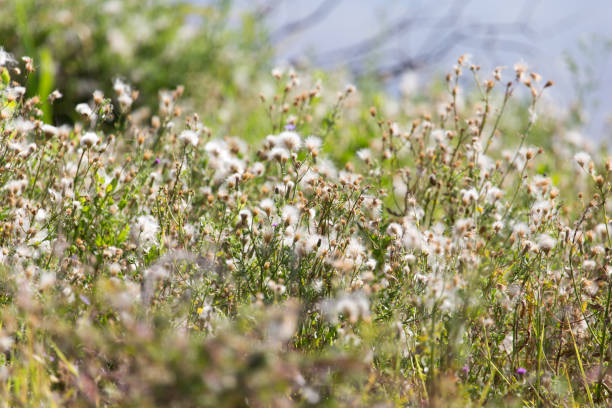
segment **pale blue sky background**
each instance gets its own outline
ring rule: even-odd
[[[413,28],[387,42],[375,55],[382,65],[392,64],[403,56],[416,54],[439,41],[455,28],[464,34],[464,40],[458,41],[446,55],[430,66],[417,72],[424,78],[433,71],[446,72],[461,53],[470,53],[483,68],[501,65],[511,66],[518,61],[526,62],[531,69],[556,82],[552,95],[562,104],[567,104],[576,98],[576,86],[567,68],[563,53],[569,53],[576,57],[581,67],[589,69],[596,84],[587,99],[591,119],[584,133],[594,140],[612,139],[609,121],[612,111],[612,51],[609,45],[606,53],[604,44],[612,42],[612,0],[481,0],[463,1],[464,7],[452,13],[453,17],[440,24],[440,19],[447,16],[451,7],[459,3],[451,0],[337,0],[337,4],[329,14],[305,30],[281,39],[277,45],[279,61],[306,56],[314,57],[314,64],[326,67],[337,67],[347,63],[345,59],[334,60],[333,50],[356,43],[371,36],[402,18],[413,18],[420,23]],[[307,15],[317,8],[323,0],[284,0],[266,20],[271,32],[288,23]],[[481,25],[492,25],[503,34],[497,34],[498,42],[487,41],[491,37]],[[237,4],[246,5],[264,4],[272,0],[239,0]],[[579,52],[581,42],[587,45],[590,55]],[[474,35],[474,27],[479,27],[479,34]],[[522,26],[511,26],[518,23]]]

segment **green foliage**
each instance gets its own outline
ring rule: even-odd
[[[183,1],[173,2],[162,0],[92,1],[70,0],[3,0],[0,5],[5,12],[0,17],[0,34],[4,47],[17,55],[27,55],[37,60],[39,65],[28,81],[30,90],[44,101],[54,86],[60,87],[64,97],[53,105],[53,122],[60,123],[76,119],[74,105],[87,100],[96,88],[112,95],[112,79],[119,78],[128,81],[141,91],[140,105],[152,109],[157,101],[157,92],[162,89],[172,89],[180,84],[184,85],[187,94],[202,111],[210,112],[212,106],[218,106],[227,98],[235,98],[244,94],[256,95],[248,87],[261,69],[266,68],[271,52],[263,42],[263,31],[251,16],[246,15],[240,28],[232,28],[228,19],[229,1],[216,1],[206,6]],[[50,122],[50,105],[44,103],[45,121]]]

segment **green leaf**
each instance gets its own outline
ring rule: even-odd
[[[130,228],[129,229],[129,224],[126,224],[126,225],[117,237],[117,243],[123,243],[127,238]]]
[[[55,68],[52,56],[50,50],[45,47],[40,51],[40,61],[38,90],[37,94],[41,99],[42,103],[41,108],[43,112],[43,121],[47,123],[52,123],[52,106],[47,99],[49,95],[53,90],[55,75]]]
[[[1,73],[1,77],[4,84],[7,85],[10,83],[10,75],[7,69],[5,68],[3,68]]]

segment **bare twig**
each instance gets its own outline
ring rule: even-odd
[[[309,27],[322,20],[335,8],[341,3],[341,0],[323,0],[314,11],[302,18],[289,23],[281,27],[270,35],[270,41],[274,44],[286,37],[309,28]]]

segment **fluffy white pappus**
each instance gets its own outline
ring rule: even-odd
[[[525,238],[529,235],[530,231],[528,226],[526,223],[520,222],[514,225],[512,229],[514,235],[520,238]]]
[[[316,169],[315,170],[322,175],[330,179],[335,180],[338,176],[338,172],[334,164],[331,160],[327,159],[318,160]]]
[[[471,188],[469,189],[463,189],[460,191],[461,199],[464,205],[467,205],[473,203],[477,201],[479,196],[478,192],[475,188]]]
[[[318,253],[323,241],[323,237],[317,234],[312,234],[304,233],[300,240],[297,243],[295,250],[297,255],[302,257],[307,256],[311,254],[316,252]]]
[[[486,199],[487,203],[492,204],[500,200],[504,195],[504,191],[499,188],[495,186],[492,186],[492,187],[488,189],[486,195]]]
[[[16,63],[16,61],[13,56],[9,53],[5,51],[3,47],[0,47],[0,66],[4,67],[5,66]]]
[[[147,251],[153,246],[157,244],[158,238],[159,226],[156,219],[150,215],[144,215],[137,217],[136,221],[131,228],[131,232],[133,237],[144,250]]]
[[[8,124],[10,125],[7,126],[7,130],[15,131],[18,133],[23,134],[27,133],[31,131],[35,128],[35,124],[31,121],[19,117]]]
[[[299,210],[295,207],[290,205],[287,205],[282,208],[281,214],[281,218],[285,224],[285,225],[292,226],[296,225],[299,220],[300,216],[300,214]]]
[[[260,202],[259,206],[261,210],[268,215],[270,215],[275,209],[275,204],[273,200],[269,198],[265,198]]]
[[[273,147],[268,154],[268,158],[280,162],[284,162],[288,160],[290,156],[290,152],[285,148],[283,147]]]
[[[393,222],[388,225],[387,230],[387,234],[392,237],[395,238],[400,238],[403,234],[403,229],[401,225]]]
[[[210,141],[205,145],[204,149],[209,156],[217,158],[225,154],[228,154],[227,145],[225,141],[216,139]]]
[[[45,135],[50,136],[57,136],[59,133],[59,129],[56,127],[52,125],[48,124],[44,124],[41,126],[41,130]]]
[[[132,94],[132,90],[130,86],[122,81],[121,79],[117,78],[113,84],[113,88],[118,96],[117,100],[119,101],[121,107],[124,111],[128,109],[132,106],[133,102]]]
[[[80,142],[81,147],[90,148],[96,144],[99,140],[99,138],[95,132],[87,132],[81,137]]]
[[[402,243],[405,248],[409,250],[420,250],[423,245],[423,238],[421,233],[417,227],[413,223],[406,222],[403,227],[404,233],[402,239]]]
[[[261,176],[263,175],[265,170],[265,166],[263,163],[259,162],[255,162],[250,168],[249,170],[253,175],[257,176]]]
[[[365,258],[366,253],[365,248],[358,238],[354,237],[351,237],[347,246],[345,250],[345,256],[348,258],[357,262]]]
[[[356,153],[359,159],[363,161],[367,164],[371,163],[372,159],[372,153],[370,149],[366,148],[362,148]]]
[[[554,238],[547,234],[540,234],[537,239],[537,244],[540,250],[547,253],[552,250],[555,246],[556,245],[556,241]]]
[[[579,166],[583,167],[590,163],[592,159],[590,155],[586,152],[584,151],[580,151],[582,152],[579,152],[574,155],[574,159]]]
[[[319,138],[315,136],[308,136],[305,141],[305,146],[307,150],[311,153],[318,153],[322,145],[322,140]]]
[[[370,307],[368,298],[362,292],[354,292],[349,294],[347,293],[343,294],[337,298],[332,300],[327,300],[321,303],[320,308],[327,319],[333,322],[337,322],[340,315],[347,319],[350,323],[354,324],[361,319],[369,319],[370,313]]]
[[[178,137],[179,141],[180,141],[185,145],[190,145],[194,147],[198,146],[199,140],[198,133],[192,130],[186,129],[181,132]]]
[[[298,151],[302,146],[302,140],[300,136],[296,132],[290,131],[286,131],[281,133],[278,137],[281,146],[282,146],[289,151],[292,152]]]
[[[86,103],[81,103],[76,105],[75,110],[78,113],[83,116],[89,117],[93,117],[93,112],[90,106]]]

